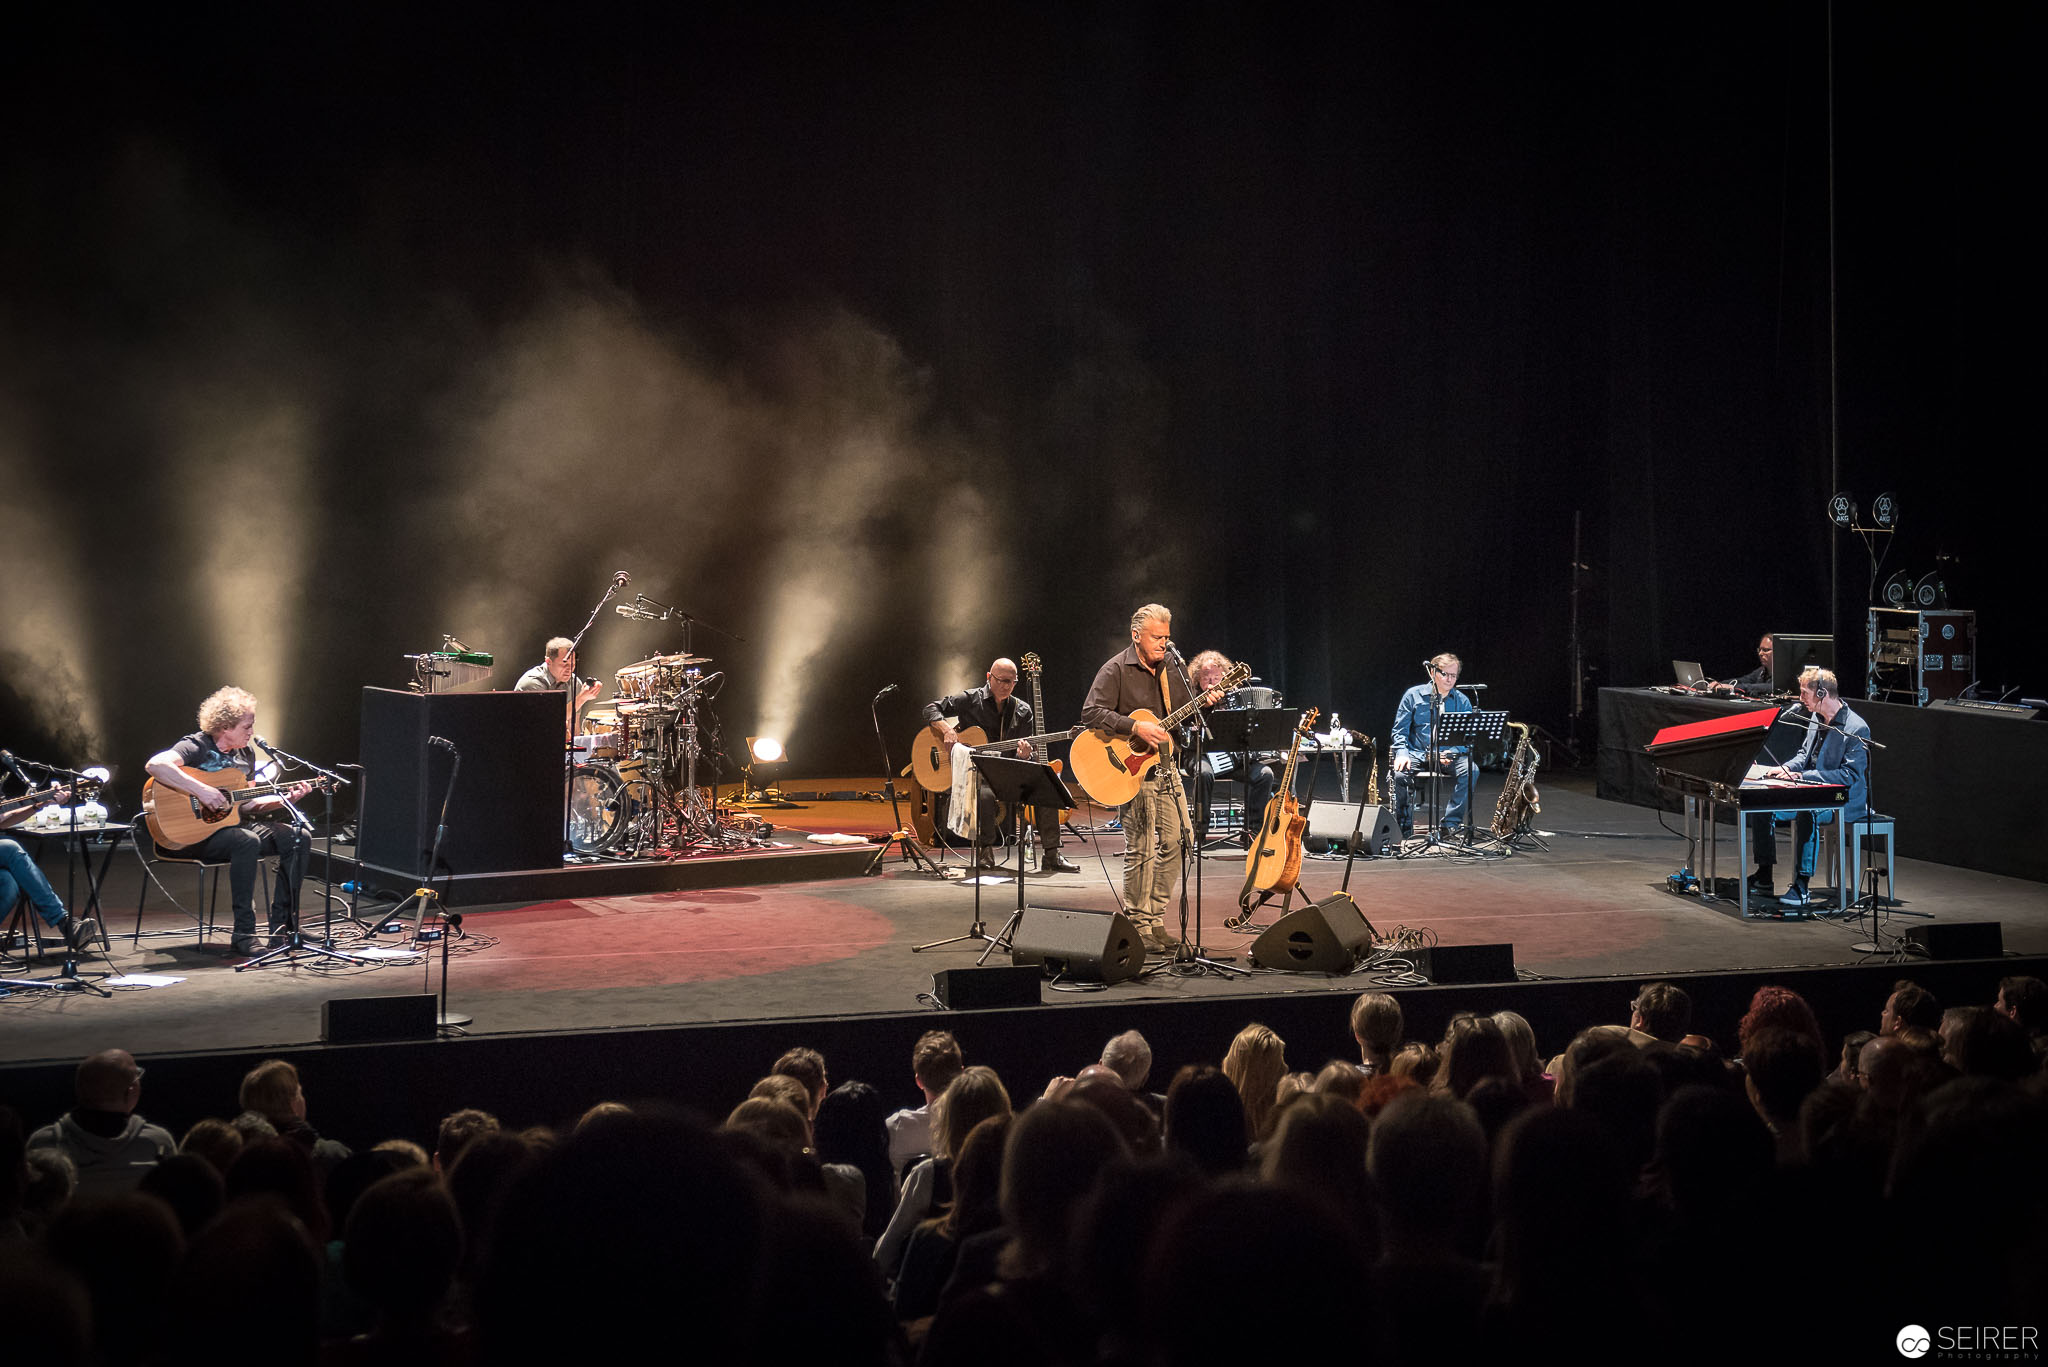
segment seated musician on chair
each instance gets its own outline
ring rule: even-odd
[[[1397,822],[1404,838],[1412,835],[1417,768],[1434,759],[1439,767],[1450,770],[1450,799],[1439,820],[1443,836],[1452,836],[1467,824],[1476,775],[1467,746],[1458,745],[1431,752],[1435,712],[1465,712],[1475,710],[1475,704],[1455,687],[1463,664],[1455,654],[1441,653],[1426,662],[1431,682],[1410,687],[1401,698],[1390,741]]]
[[[1261,820],[1278,788],[1277,776],[1263,754],[1212,752],[1194,756],[1195,830],[1197,842],[1205,841],[1210,823],[1213,789],[1220,768],[1226,777],[1239,779],[1246,784],[1245,826],[1248,830]],[[1214,690],[1231,665],[1229,659],[1213,649],[1199,652],[1189,663],[1189,675],[1196,689],[1205,693]],[[1243,706],[1228,696],[1219,706],[1223,710]]]
[[[1768,695],[1772,690],[1773,677],[1773,638],[1767,633],[1761,636],[1757,646],[1759,666],[1747,674],[1736,678],[1710,683],[1708,692],[1721,695],[1742,694]]]
[[[68,911],[31,854],[18,841],[0,838],[0,918],[13,911],[18,897],[25,894],[32,908],[73,951],[82,951],[97,933],[98,923],[91,919],[75,919]],[[34,816],[35,808],[25,806],[0,817],[0,829],[18,825]],[[48,803],[61,805],[70,797],[70,789],[61,788],[49,793]]]
[[[266,852],[279,854],[279,875],[273,890],[268,926],[274,946],[287,930],[310,848],[309,837],[288,822],[228,825],[179,852],[180,857],[228,865],[234,916],[231,949],[236,954],[254,954],[261,948],[255,931],[253,896],[260,859]],[[247,691],[229,685],[209,696],[198,709],[198,730],[151,757],[145,768],[158,785],[192,797],[209,810],[219,810],[229,804],[230,796],[186,774],[188,768],[210,773],[238,767],[253,784],[258,763],[252,746],[258,701]],[[309,783],[298,783],[278,794],[251,799],[242,806],[249,816],[278,815],[312,790]],[[172,800],[166,792],[158,800]]]
[[[1820,824],[1840,820],[1845,824],[1868,816],[1868,725],[1839,698],[1837,678],[1832,671],[1809,665],[1799,676],[1800,703],[1834,729],[1811,724],[1801,753],[1782,766],[1765,770],[1764,778],[1828,783],[1848,788],[1847,800],[1840,809],[1802,810],[1792,814],[1797,852],[1796,877],[1779,903],[1787,908],[1806,909],[1816,902],[1807,885],[1817,859]],[[1750,812],[1749,818],[1757,866],[1750,878],[1751,897],[1772,897],[1775,850],[1772,822],[1786,818],[1787,812]]]
[[[923,715],[928,729],[941,745],[949,761],[961,730],[978,728],[992,741],[1027,736],[1035,731],[1032,706],[1014,693],[1020,676],[1017,664],[1006,658],[995,659],[985,676],[985,686],[965,690],[927,703]],[[1070,873],[1080,872],[1079,866],[1059,854],[1061,830],[1059,809],[1052,808],[1034,809],[1033,818],[1043,852],[1043,870]],[[991,866],[998,862],[993,852],[994,842],[1005,833],[998,827],[996,800],[989,786],[977,777],[977,862]],[[1034,759],[1032,744],[1020,739],[1012,753],[1018,759]],[[958,724],[948,724],[947,716],[955,717]]]

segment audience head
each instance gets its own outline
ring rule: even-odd
[[[464,1149],[475,1139],[500,1130],[500,1123],[494,1115],[477,1108],[465,1108],[453,1112],[443,1118],[438,1127],[436,1145],[432,1158],[433,1171],[444,1174],[451,1170]]]
[[[1672,983],[1659,981],[1641,987],[1632,1005],[1630,1026],[1657,1039],[1673,1043],[1679,1042],[1689,1031],[1692,1007],[1689,995]]]
[[[137,1191],[163,1201],[173,1212],[185,1237],[189,1239],[217,1215],[225,1203],[225,1186],[221,1174],[205,1159],[192,1153],[175,1153],[164,1158],[146,1173],[137,1186]]]
[[[217,1172],[224,1175],[244,1146],[243,1132],[224,1120],[209,1118],[197,1122],[188,1130],[180,1144],[181,1152],[192,1154],[202,1158],[214,1167]]]
[[[813,1109],[809,1089],[799,1080],[786,1074],[772,1074],[757,1081],[749,1091],[749,1099],[763,1099],[783,1102],[808,1117]]]
[[[91,1055],[80,1063],[75,1078],[75,1094],[77,1105],[83,1109],[132,1114],[139,1101],[143,1070],[126,1050],[108,1049]]]
[[[1133,1091],[1141,1090],[1148,1078],[1152,1065],[1152,1051],[1144,1036],[1134,1029],[1114,1036],[1106,1043],[1101,1056],[1101,1063],[1115,1072],[1126,1088]]]
[[[1825,1079],[1824,1061],[1809,1037],[1773,1025],[1754,1032],[1745,1046],[1744,1057],[1748,1093],[1760,1116],[1775,1132],[1784,1133],[1795,1128],[1803,1101]]]
[[[2048,985],[2042,979],[2030,976],[2010,976],[2000,981],[1995,1001],[1995,1009],[2012,1019],[2030,1034],[2038,1034],[2048,1029]]]
[[[1881,1012],[1879,1034],[1893,1034],[1901,1024],[1939,1033],[1943,1010],[1932,993],[1908,979],[1898,979]]]
[[[1096,1108],[1115,1128],[1127,1152],[1140,1157],[1156,1155],[1162,1148],[1161,1128],[1158,1117],[1126,1087],[1114,1073],[1106,1069],[1097,1069],[1091,1077],[1086,1069],[1067,1094],[1068,1099]]]
[[[1799,994],[1781,986],[1765,984],[1754,993],[1749,1010],[1738,1025],[1738,1050],[1746,1053],[1750,1036],[1759,1029],[1774,1026],[1791,1030],[1811,1039],[1817,1049],[1825,1053],[1824,1035],[1810,1006]]]
[[[1489,1145],[1473,1107],[1455,1097],[1413,1088],[1389,1101],[1371,1127],[1365,1159],[1376,1190],[1390,1243],[1411,1252],[1419,1245],[1442,1248],[1455,1245],[1483,1206]]]
[[[1350,1014],[1351,1031],[1360,1048],[1362,1062],[1383,1067],[1399,1045],[1403,1029],[1403,1014],[1398,1000],[1389,993],[1370,991],[1361,994],[1354,1002]]]
[[[1518,1071],[1506,1036],[1492,1017],[1460,1012],[1449,1021],[1439,1053],[1440,1063],[1431,1085],[1432,1089],[1463,1098],[1484,1077],[1502,1077],[1519,1081]]]
[[[1013,1276],[1043,1275],[1063,1266],[1075,1213],[1103,1167],[1126,1151],[1109,1119],[1093,1106],[1073,1101],[1041,1101],[1014,1118],[1005,1143],[1000,1202],[1005,1223],[1015,1237],[1005,1255],[1006,1270]]]
[[[1318,1200],[1353,1224],[1361,1238],[1369,1240],[1377,1225],[1366,1163],[1370,1122],[1343,1097],[1311,1093],[1300,1096],[1281,1117],[1261,1156],[1262,1176],[1269,1185],[1290,1185]]]
[[[1655,1148],[1651,1167],[1661,1191],[1681,1217],[1694,1222],[1740,1219],[1752,1211],[1776,1164],[1772,1137],[1751,1103],[1728,1089],[1696,1085],[1679,1089],[1665,1103],[1657,1115]]]
[[[416,1165],[372,1183],[355,1203],[347,1222],[342,1271],[350,1287],[376,1307],[384,1326],[424,1327],[446,1300],[463,1256],[462,1230],[456,1207],[443,1183],[432,1169]]]
[[[926,1093],[928,1100],[935,1100],[964,1068],[962,1053],[956,1038],[949,1031],[933,1030],[921,1035],[914,1046],[912,1060],[914,1077],[920,1089]]]
[[[1280,1080],[1287,1073],[1283,1040],[1267,1026],[1255,1023],[1241,1030],[1233,1040],[1223,1060],[1222,1071],[1238,1088],[1252,1136],[1261,1139],[1268,1130]]]
[[[1313,1093],[1340,1097],[1355,1108],[1372,1076],[1363,1065],[1343,1060],[1332,1060],[1314,1077],[1311,1089]]]
[[[272,1059],[259,1064],[245,1075],[240,1086],[239,1103],[245,1111],[254,1113],[275,1124],[294,1118],[303,1119],[306,1112],[305,1098],[298,1070],[287,1061]]]
[[[2033,1049],[2026,1032],[2017,1022],[1990,1007],[1972,1007],[1955,1032],[1945,1057],[1958,1072],[1966,1076],[1991,1077],[2018,1083],[2040,1070],[2040,1061]]]
[[[1176,1074],[1167,1092],[1165,1141],[1169,1149],[1188,1154],[1205,1173],[1216,1176],[1240,1172],[1245,1166],[1249,1133],[1245,1109],[1237,1088],[1219,1069],[1206,1065],[1184,1065]]]
[[[984,1119],[1012,1114],[1011,1098],[996,1072],[983,1064],[962,1070],[934,1104],[931,1127],[934,1158],[950,1159],[970,1131]]]
[[[825,1059],[819,1051],[806,1047],[796,1047],[787,1051],[777,1059],[771,1070],[772,1074],[793,1077],[803,1085],[808,1095],[808,1102],[804,1109],[807,1116],[814,1116],[828,1089],[828,1080]]]
[[[1494,1013],[1492,1019],[1507,1041],[1514,1064],[1517,1081],[1524,1087],[1534,1086],[1543,1079],[1543,1063],[1538,1053],[1536,1039],[1531,1025],[1520,1013],[1510,1010],[1502,1010]]]
[[[953,1202],[943,1218],[946,1233],[958,1239],[996,1227],[1001,1223],[1000,1198],[1003,1154],[1014,1115],[1004,1114],[983,1119],[969,1131],[952,1163]]]
[[[1410,1079],[1418,1085],[1427,1086],[1433,1082],[1439,1067],[1439,1055],[1436,1046],[1420,1041],[1411,1041],[1400,1048],[1394,1055],[1388,1070],[1393,1076]]]
[[[307,1149],[283,1137],[274,1136],[247,1144],[225,1176],[225,1192],[230,1203],[249,1197],[267,1197],[277,1200],[298,1222],[317,1246],[326,1242],[331,1228],[313,1159]]]

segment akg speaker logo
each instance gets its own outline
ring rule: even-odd
[[[1917,1359],[1926,1355],[1932,1345],[1929,1333],[1925,1328],[1916,1324],[1909,1324],[1900,1330],[1896,1338],[1896,1345],[1902,1356],[1911,1359]]]

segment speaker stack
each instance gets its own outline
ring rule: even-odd
[[[1309,853],[1349,853],[1354,824],[1358,832],[1358,853],[1366,858],[1388,857],[1399,847],[1398,834],[1391,807],[1380,804],[1366,804],[1362,811],[1346,805],[1320,803],[1310,809],[1308,826],[1304,834],[1304,850]]]

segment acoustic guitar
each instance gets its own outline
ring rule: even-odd
[[[942,792],[950,789],[952,780],[951,759],[944,746],[925,728],[920,728],[911,745],[911,772],[918,783],[929,792]],[[978,753],[1012,753],[1020,742],[1031,742],[1035,756],[1042,756],[1048,744],[1077,737],[1085,728],[1077,725],[1065,731],[1043,732],[990,742],[981,727],[971,727],[957,733],[956,743]],[[1048,766],[1058,773],[1063,767],[1060,761],[1048,761]]]
[[[1239,898],[1240,907],[1248,913],[1255,902],[1262,902],[1276,892],[1291,892],[1297,884],[1302,858],[1306,818],[1301,815],[1293,787],[1302,739],[1311,733],[1320,711],[1312,706],[1304,713],[1295,732],[1277,794],[1269,801],[1263,819],[1246,857],[1246,877]]]
[[[181,765],[182,773],[229,796],[227,804],[218,810],[207,808],[195,797],[150,780],[144,784],[142,806],[148,830],[157,846],[168,850],[183,849],[203,841],[218,830],[240,824],[242,803],[289,791],[298,781],[257,785],[237,766],[211,772]],[[307,780],[309,787],[316,790],[332,786],[332,779]]]
[[[1119,806],[1131,801],[1160,758],[1161,752],[1132,735],[1127,737],[1091,728],[1075,739],[1071,753],[1075,778],[1098,805]],[[1193,697],[1162,719],[1144,708],[1130,714],[1134,722],[1155,722],[1170,731],[1200,706],[1206,692]],[[1251,678],[1250,665],[1241,661],[1230,668],[1214,687],[1227,692]]]
[[[83,778],[66,783],[53,783],[46,788],[0,801],[0,820],[24,809],[34,810],[55,801],[55,795],[69,787],[78,804],[88,802],[95,798],[101,786],[100,779]]]

